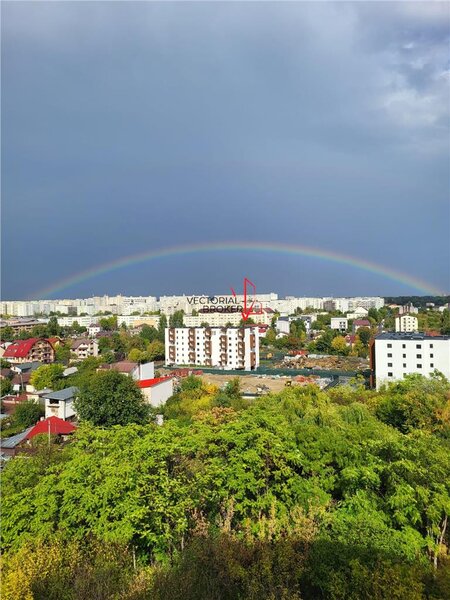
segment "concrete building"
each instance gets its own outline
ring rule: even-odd
[[[71,351],[76,355],[77,359],[82,360],[90,356],[97,357],[99,353],[99,345],[97,340],[88,338],[80,338],[72,341]]]
[[[46,418],[54,416],[64,420],[75,420],[76,414],[74,407],[74,402],[79,388],[72,386],[59,391],[51,392],[44,396],[45,406],[45,416]]]
[[[370,356],[371,360],[372,382],[378,390],[383,384],[402,379],[406,374],[417,373],[428,377],[436,369],[444,374],[448,378],[450,378],[450,336],[433,336],[416,333],[399,333],[384,333],[377,335],[371,345]]]
[[[54,362],[55,356],[54,348],[48,340],[41,338],[32,338],[25,340],[18,340],[12,343],[8,346],[3,354],[3,358],[12,363],[22,363],[35,362],[37,361],[45,364]]]
[[[348,319],[345,317],[332,317],[331,320],[330,324],[330,328],[336,330],[343,331],[347,330],[348,326]]]
[[[191,365],[221,368],[227,370],[241,369],[246,370],[255,370],[259,365],[259,332],[257,327],[233,328],[184,328],[166,328],[165,335],[166,365]]]
[[[418,318],[409,314],[403,314],[395,317],[395,332],[418,332]]]
[[[368,310],[363,307],[359,306],[360,307],[356,307],[352,313],[349,313],[345,316],[349,319],[359,319],[364,318],[368,316]]]
[[[156,407],[164,405],[169,398],[173,395],[173,379],[171,376],[161,377],[141,380],[137,383],[142,392],[146,400],[151,406]]]
[[[148,325],[153,327],[158,328],[160,320],[160,315],[118,315],[118,324],[119,328],[123,323],[129,328],[136,327],[142,325]]]

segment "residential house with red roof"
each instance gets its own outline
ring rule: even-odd
[[[52,416],[40,421],[35,425],[18,434],[0,441],[0,448],[2,456],[13,457],[19,452],[30,448],[30,440],[36,436],[41,434],[51,436],[55,436],[60,440],[65,440],[76,430],[76,426],[55,416]]]
[[[55,352],[53,346],[47,339],[39,338],[31,338],[24,340],[19,340],[15,341],[8,346],[2,357],[12,363],[21,363],[39,361],[46,364],[54,362],[55,358]]]
[[[172,376],[166,376],[164,377],[160,377],[142,380],[137,382],[147,401],[151,406],[156,407],[164,405],[168,399],[173,395],[173,380]]]

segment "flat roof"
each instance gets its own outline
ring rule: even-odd
[[[428,340],[450,340],[450,335],[431,335],[423,333],[417,332],[384,332],[375,336],[376,340]]]

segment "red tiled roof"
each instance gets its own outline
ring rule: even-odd
[[[160,377],[138,381],[138,384],[140,388],[147,388],[152,387],[159,384],[163,382],[171,379],[172,378],[169,374],[169,376]]]
[[[3,357],[6,358],[22,358],[26,357],[34,345],[40,338],[30,338],[26,340],[18,340],[9,345],[5,351]]]
[[[355,325],[366,325],[370,326],[370,321],[365,319],[356,319],[358,320],[354,320],[353,323]]]
[[[50,417],[38,422],[31,430],[27,435],[25,439],[30,439],[39,434],[48,434],[49,432],[53,435],[69,434],[76,430],[76,426],[55,416]]]

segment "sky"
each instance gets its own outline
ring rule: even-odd
[[[334,2],[324,3],[294,2],[7,2],[2,2],[2,299],[27,299],[83,271],[132,255],[184,244],[237,241],[298,244],[373,262],[420,279],[445,292],[450,290],[449,32],[450,4],[435,2]],[[294,295],[390,295],[418,293],[412,286],[348,265],[311,257],[271,253],[226,251],[164,257],[103,273],[49,294],[55,297],[81,297],[96,294],[158,295],[185,293],[224,293],[248,276],[260,291]]]

